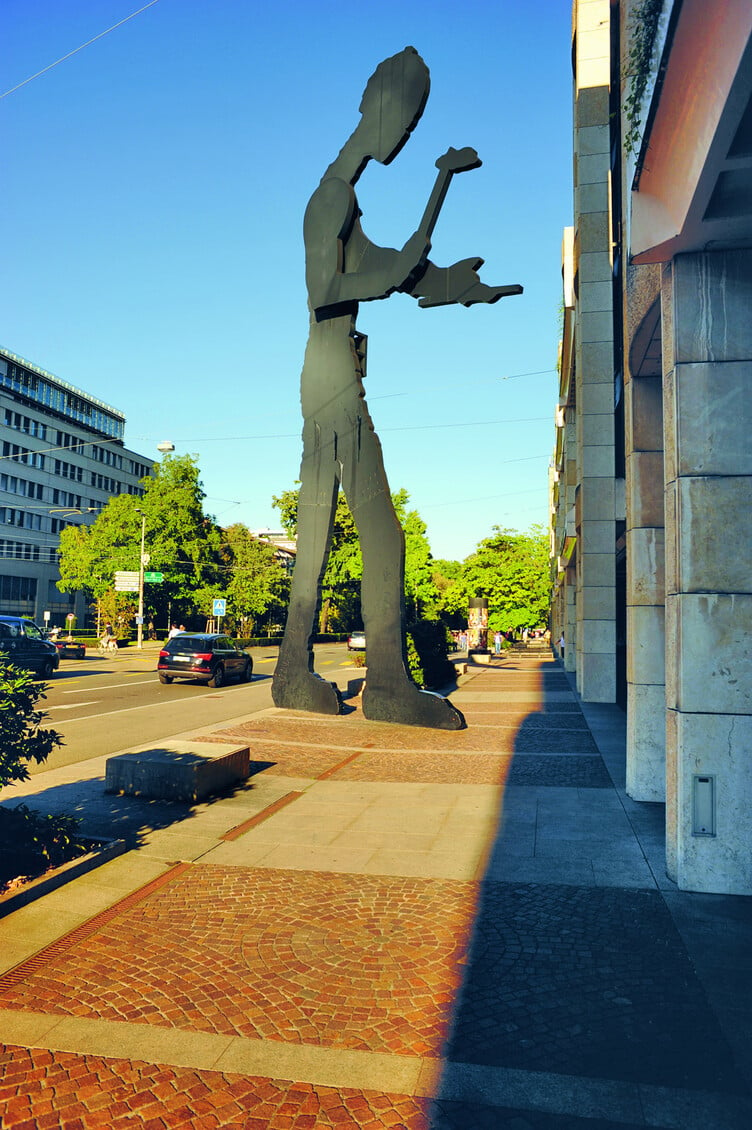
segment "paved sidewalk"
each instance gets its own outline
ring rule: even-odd
[[[616,708],[581,704],[558,661],[522,654],[471,672],[451,698],[467,717],[467,731],[441,732],[367,722],[353,699],[346,717],[326,718],[273,709],[187,739],[249,741],[253,765],[248,784],[219,799],[192,807],[103,795],[104,759],[46,772],[7,795],[52,811],[77,809],[87,832],[123,835],[131,851],[0,921],[0,1126],[9,1128],[88,1127],[403,1128],[410,1130],[603,1130],[644,1126],[700,1130],[734,1130],[752,1125],[752,900],[680,893],[664,875],[662,806],[633,804],[624,792],[624,717]]]

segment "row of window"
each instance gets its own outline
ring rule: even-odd
[[[96,445],[92,445],[90,454],[92,458],[117,469],[122,469],[123,461],[122,455],[108,447],[103,447]]]
[[[4,441],[2,445],[2,453],[3,457],[11,459],[16,462],[20,462],[40,469],[44,469],[45,463],[45,459],[43,455],[37,452],[31,451],[16,444]]]
[[[38,544],[29,543],[6,539],[0,539],[0,558],[20,560],[37,561],[56,564],[58,553],[55,548],[45,547]]]
[[[36,601],[37,579],[32,577],[22,577],[0,575],[0,601],[4,604],[13,601]]]
[[[102,501],[94,498],[85,499],[80,495],[56,488],[46,491],[42,483],[38,483],[5,473],[0,473],[0,491],[42,501],[48,501],[54,506],[60,506],[81,509],[99,510],[102,506]],[[138,495],[143,493],[140,488],[128,485],[123,493]],[[121,484],[114,484],[118,489],[111,493],[121,493]],[[102,475],[95,478],[101,479]]]
[[[47,436],[47,426],[42,422],[6,408],[4,412],[4,422],[7,426],[12,427],[27,434],[44,440]]]
[[[83,467],[58,459],[54,459],[54,471],[56,476],[67,478],[83,483],[84,472]]]
[[[50,532],[50,519],[38,513],[33,513],[9,507],[0,507],[0,524],[14,526],[26,529]]]
[[[105,406],[41,376],[30,372],[23,367],[0,358],[0,386],[17,392],[59,414],[87,425],[108,436],[122,440],[124,429],[124,420],[106,410]]]
[[[95,487],[113,494],[123,493],[123,488],[121,483],[113,479],[95,472],[91,472],[90,477],[91,485]]]
[[[51,500],[54,505],[81,509],[84,506],[82,497],[71,492],[56,489],[51,490],[52,499]],[[94,500],[90,499],[89,502],[92,508],[97,508],[99,504]]]
[[[0,473],[0,490],[9,493],[17,494],[34,499],[42,499],[44,495],[44,491],[43,484],[34,482],[12,475],[4,473]]]

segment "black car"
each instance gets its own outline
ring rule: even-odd
[[[79,641],[58,638],[48,635],[47,637],[54,645],[60,658],[69,658],[82,659],[86,657],[86,645]]]
[[[42,630],[30,619],[20,616],[1,614],[0,619],[0,657],[18,667],[34,670],[45,679],[50,678],[59,665],[59,658],[56,646],[46,639]]]
[[[160,652],[157,669],[161,683],[171,683],[176,677],[206,682],[212,688],[220,687],[232,677],[246,683],[251,679],[253,667],[252,659],[247,652],[237,648],[227,636],[220,634],[196,633],[184,632],[168,640]]]

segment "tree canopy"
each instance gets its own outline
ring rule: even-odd
[[[68,526],[60,537],[60,580],[57,587],[64,591],[82,590],[99,602],[106,602],[109,616],[113,605],[127,616],[133,615],[133,593],[113,595],[115,571],[138,571],[143,527],[146,570],[163,574],[162,582],[145,583],[145,614],[167,622],[168,612],[174,618],[210,614],[214,597],[228,599],[228,616],[248,625],[274,602],[284,598],[285,572],[275,557],[274,548],[254,539],[247,528],[238,523],[223,532],[203,507],[205,497],[196,460],[190,455],[166,456],[143,481],[143,496],[123,495],[112,498],[91,526]]]
[[[505,631],[537,627],[547,622],[550,592],[548,539],[542,527],[536,525],[526,534],[494,526],[492,536],[483,540],[463,564],[461,586],[465,602],[472,597],[486,597],[489,602],[489,629]]]
[[[339,492],[333,524],[330,553],[322,582],[322,601],[319,630],[324,631],[334,625],[345,630],[357,626],[361,619],[359,590],[363,569],[362,557],[356,526],[344,494]],[[430,548],[426,535],[426,525],[415,510],[408,510],[409,494],[403,489],[391,495],[394,508],[405,535],[405,597],[409,616],[419,619],[425,607],[435,603],[438,592],[433,582]],[[279,509],[283,526],[291,536],[295,536],[297,529],[298,490],[288,490],[273,499],[274,505]]]

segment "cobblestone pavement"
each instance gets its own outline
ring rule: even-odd
[[[206,1127],[443,1130],[610,1130],[649,1126],[677,1130],[735,1130],[752,1124],[748,1080],[731,1047],[566,677],[555,661],[518,656],[473,673],[453,697],[469,723],[465,732],[438,732],[366,722],[355,701],[350,714],[333,720],[273,709],[203,738],[248,740],[252,761],[251,787],[161,821],[137,852],[99,868],[106,888],[81,880],[6,919],[4,927],[46,928],[48,943],[0,970],[0,1125],[3,1130]],[[69,908],[90,897],[92,906],[77,928],[64,927]],[[149,874],[125,880],[130,857]]]

